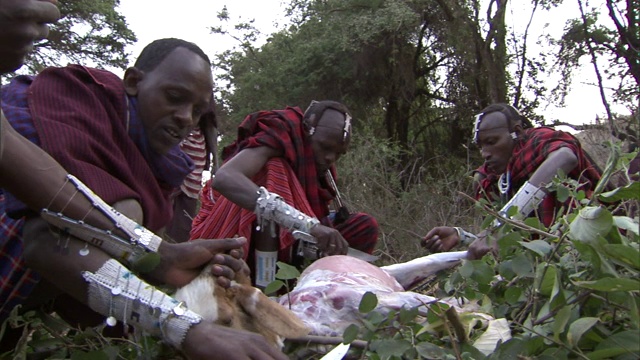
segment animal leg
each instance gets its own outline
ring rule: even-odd
[[[386,272],[393,277],[402,285],[405,290],[439,271],[450,268],[460,263],[460,260],[466,258],[468,252],[464,251],[457,252],[446,252],[434,254],[422,257],[403,263],[380,267]]]

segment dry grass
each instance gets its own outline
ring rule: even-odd
[[[420,246],[420,240],[432,227],[445,225],[454,226],[462,226],[471,230],[479,229],[479,219],[471,203],[459,196],[458,192],[470,193],[471,189],[470,165],[462,163],[458,159],[442,157],[424,160],[416,160],[403,170],[398,168],[399,151],[385,143],[363,136],[354,141],[348,154],[340,160],[338,186],[350,210],[369,213],[377,219],[380,225],[380,235],[377,251],[381,254],[383,263],[393,263],[405,261],[428,254]]]

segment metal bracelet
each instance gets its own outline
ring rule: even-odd
[[[504,217],[508,217],[508,212],[511,207],[516,206],[518,212],[509,218],[520,220],[525,218],[535,210],[543,200],[546,195],[543,189],[535,186],[527,181],[521,187],[518,191],[499,212],[500,215]],[[502,225],[502,223],[499,219],[495,219],[492,225],[495,227]]]
[[[454,227],[454,229],[457,233],[460,240],[460,243],[464,245],[469,245],[478,238],[475,234],[470,233],[459,227]]]
[[[254,213],[256,214],[258,223],[262,224],[266,221],[273,221],[279,225],[290,229],[303,231],[309,233],[313,227],[320,223],[318,219],[307,215],[296,209],[292,206],[288,204],[277,194],[271,193],[263,187],[259,187]]]
[[[107,317],[106,324],[113,327],[118,319],[125,325],[129,324],[142,329],[152,335],[160,337],[169,344],[179,349],[189,329],[202,321],[202,317],[194,312],[187,309],[184,304],[141,280],[116,260],[110,259],[104,263],[100,269],[94,273],[86,271],[81,274],[89,284],[88,304],[91,309]]]
[[[160,237],[134,221],[123,215],[107,204],[78,179],[71,175],[67,175],[68,179],[91,203],[97,209],[113,222],[114,226],[127,236],[128,240],[116,235],[110,230],[102,230],[87,224],[83,221],[69,218],[60,212],[53,212],[46,209],[41,210],[42,218],[65,233],[73,236],[102,249],[109,254],[130,264],[134,264],[149,253],[156,253],[162,241]]]

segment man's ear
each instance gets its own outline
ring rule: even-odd
[[[123,81],[125,88],[126,93],[130,96],[137,96],[138,92],[138,85],[140,81],[144,78],[144,72],[134,67],[126,69]]]
[[[521,122],[520,123],[519,121],[514,124],[512,132],[516,133],[519,137],[520,136],[523,130],[523,128]]]

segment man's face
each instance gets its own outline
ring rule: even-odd
[[[314,153],[316,165],[319,174],[323,174],[327,170],[348,150],[349,140],[344,141],[344,131],[345,115],[338,111],[331,109],[326,109],[317,123],[315,133],[311,136],[312,148]]]
[[[488,167],[495,173],[500,174],[505,172],[515,144],[515,140],[511,136],[508,124],[508,120],[504,114],[497,112],[487,114],[483,117],[478,131],[477,144]]]
[[[127,86],[127,92],[137,97],[139,115],[144,126],[151,149],[159,154],[164,154],[177,145],[185,138],[197,124],[202,114],[209,109],[212,96],[213,83],[211,70],[208,63],[194,52],[182,47],[178,47],[165,58],[156,68],[149,72],[137,72],[141,79],[135,82],[135,86]],[[125,74],[125,84],[128,84],[127,79]]]

